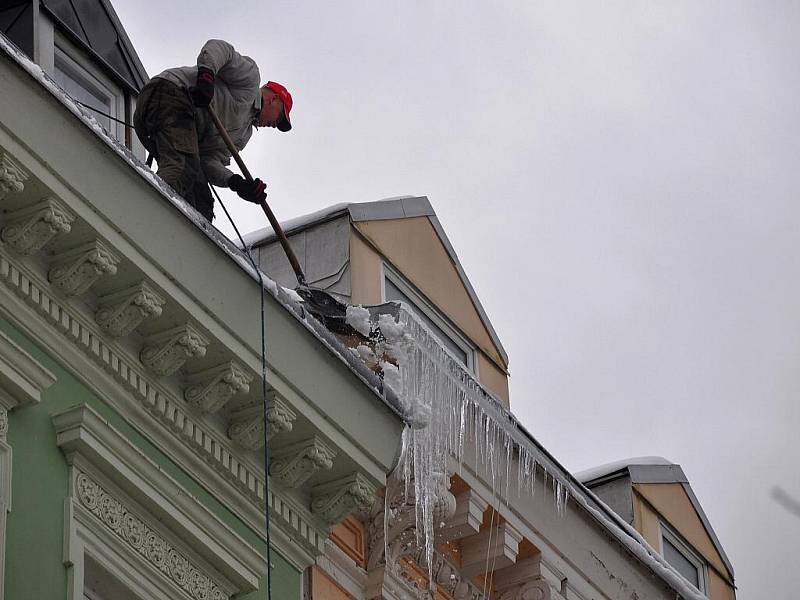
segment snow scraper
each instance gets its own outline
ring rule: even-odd
[[[309,311],[313,315],[322,321],[330,330],[351,329],[345,324],[346,306],[325,291],[308,285],[304,273],[294,252],[281,226],[265,199],[260,204],[288,259],[297,279],[298,287],[294,289],[301,297]],[[207,108],[219,133],[246,180],[251,184],[254,180],[240,156],[228,133],[213,108],[209,104]]]

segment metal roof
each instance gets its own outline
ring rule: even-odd
[[[71,38],[82,46],[106,68],[110,70],[126,85],[138,93],[149,78],[113,7],[108,0],[83,0],[79,2],[68,0],[40,0],[40,4],[55,21],[62,30],[69,34]]]
[[[398,219],[424,216],[428,218],[452,261],[463,284],[472,302],[501,357],[505,366],[508,366],[508,356],[471,283],[427,196],[402,196],[369,202],[336,204],[318,211],[289,220],[282,224],[287,236],[348,213],[352,222]],[[276,237],[273,229],[266,227],[244,235],[245,244],[249,247],[254,247],[275,241]]]

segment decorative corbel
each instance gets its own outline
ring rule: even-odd
[[[40,250],[57,235],[69,233],[71,229],[71,223],[75,217],[62,202],[52,197],[42,199],[38,203],[8,213],[7,222],[0,234],[1,239],[18,253],[25,255],[34,254]]]
[[[167,376],[174,373],[183,366],[187,359],[204,357],[209,342],[196,328],[188,323],[151,336],[140,353],[140,361],[155,374],[161,376]]]
[[[510,566],[496,571],[494,575],[495,587],[499,600],[550,600],[560,599],[564,597],[558,590],[557,584],[562,581],[563,576],[547,566],[540,552],[534,556],[521,560]]]
[[[336,452],[315,436],[309,439],[296,443],[281,449],[272,454],[269,470],[269,475],[284,487],[291,489],[299,487],[318,471],[331,469]]]
[[[535,579],[514,587],[506,589],[499,594],[498,600],[549,600],[562,597],[561,595],[554,591],[551,585],[545,579]]]
[[[24,182],[28,179],[29,175],[23,170],[21,166],[6,153],[0,153],[0,202],[10,193],[21,193],[24,189]]]
[[[231,423],[228,429],[228,436],[241,447],[248,450],[257,450],[263,447],[264,441],[263,418],[264,420],[263,407],[260,403],[236,411],[230,415]],[[270,439],[277,434],[291,431],[296,415],[289,407],[272,392],[270,396],[267,410],[268,432]]]
[[[204,413],[214,413],[223,407],[235,394],[249,392],[249,384],[252,378],[240,364],[231,361],[227,363],[187,376],[187,382],[191,384],[184,392],[184,397],[189,404]]]
[[[148,317],[157,317],[161,315],[165,301],[145,280],[129,288],[99,298],[99,307],[95,316],[96,322],[105,332],[114,337],[123,337],[128,335]]]
[[[68,251],[58,257],[48,272],[48,278],[50,282],[68,296],[75,296],[85,293],[102,275],[114,275],[117,270],[117,265],[120,261],[119,257],[101,241],[97,239],[93,241]]]
[[[319,517],[330,526],[340,522],[355,509],[370,505],[373,501],[376,489],[361,473],[355,473],[344,478],[315,486],[312,490],[312,498],[311,507],[312,513]]]

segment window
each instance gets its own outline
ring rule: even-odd
[[[84,561],[84,583],[83,600],[140,600],[139,596],[134,595],[128,588],[112,575],[90,556],[86,555]]]
[[[706,567],[705,562],[698,553],[675,532],[662,521],[661,528],[662,557],[688,581],[700,591],[706,594]]]
[[[384,263],[383,292],[383,301],[400,301],[408,305],[414,314],[437,336],[444,346],[450,350],[457,359],[469,369],[474,371],[474,348],[470,343],[441,312],[428,301],[399,273]]]
[[[117,136],[116,123],[104,115],[110,115],[119,119],[117,95],[105,84],[69,56],[64,50],[57,46],[54,50],[54,79],[71,97],[89,108],[96,120],[109,132]]]

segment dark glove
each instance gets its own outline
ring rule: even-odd
[[[239,195],[243,199],[251,203],[259,204],[266,199],[266,184],[259,179],[249,182],[239,175],[235,174],[230,177],[228,183],[228,187]]]
[[[197,75],[196,84],[190,91],[194,105],[198,107],[208,107],[214,95],[214,88],[215,78],[214,74],[210,69],[203,67],[198,67],[198,71]]]

